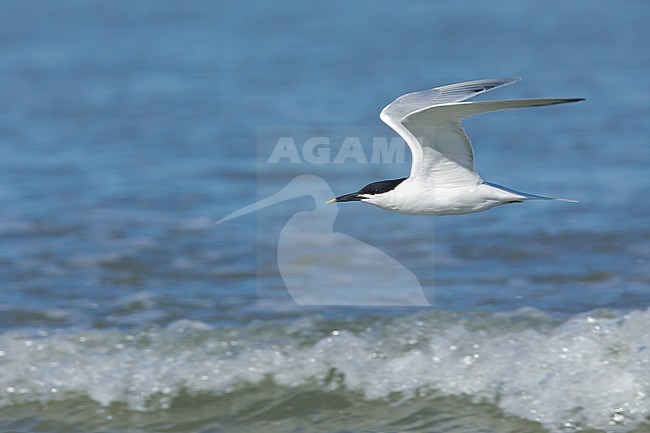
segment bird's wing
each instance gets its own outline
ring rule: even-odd
[[[419,92],[411,93],[401,96],[384,108],[379,117],[403,138],[410,147],[412,155],[412,163],[411,178],[424,164],[424,158],[423,145],[402,122],[407,115],[425,109],[444,104],[448,104],[463,101],[480,94],[516,82],[519,78],[503,78],[499,79],[486,79],[443,86]],[[465,134],[460,125],[453,125],[456,132],[447,128],[446,132],[451,134],[451,138],[455,138],[456,143],[460,137],[466,142],[463,146],[469,154],[470,166],[473,167],[472,158],[472,150]],[[444,138],[445,130],[437,127],[440,140]],[[429,166],[431,161],[426,162]]]
[[[463,118],[478,114],[509,109],[549,105],[577,101],[582,99],[528,99],[475,102],[461,102],[474,96],[514,82],[517,79],[489,79],[446,86],[402,96],[382,110],[380,118],[405,139],[412,152],[412,165],[410,177],[422,180],[432,185],[451,187],[478,184],[482,181],[475,169],[472,146],[460,123]]]
[[[542,106],[581,101],[581,98],[536,98],[532,99],[524,99],[472,102],[461,102],[438,105],[418,110],[407,115],[402,119],[401,123],[416,139],[410,147],[421,153],[420,163],[412,165],[411,176],[425,180],[429,183],[449,187],[480,183],[482,181],[475,169],[471,144],[460,123],[462,119],[479,114],[510,109]]]

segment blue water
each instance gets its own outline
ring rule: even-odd
[[[648,2],[413,2],[363,1],[349,2],[73,2],[4,1],[0,29],[0,429],[6,431],[489,431],[648,431],[650,409],[650,359],[646,349],[650,319],[650,184]],[[503,112],[470,119],[464,124],[474,144],[477,166],[484,179],[525,192],[578,199],[579,204],[539,202],[511,205],[472,215],[436,218],[400,216],[360,203],[340,204],[334,229],[388,253],[417,277],[432,307],[296,306],[278,271],[277,250],[282,228],[296,212],[319,210],[312,199],[303,196],[215,226],[217,219],[283,189],[296,175],[307,174],[323,177],[336,195],[355,191],[372,181],[407,176],[410,160],[398,163],[267,164],[276,133],[332,137],[334,155],[341,136],[359,136],[366,147],[372,137],[395,135],[377,118],[381,108],[400,94],[464,80],[514,76],[524,80],[490,94],[489,98],[584,97],[580,104]],[[322,281],[333,265],[353,293],[356,277],[379,284],[386,276],[349,266],[345,250],[323,243],[291,252],[303,259],[306,276]]]

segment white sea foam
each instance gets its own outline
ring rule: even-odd
[[[213,329],[201,322],[181,321],[163,329],[149,329],[131,333],[112,331],[92,331],[72,333],[5,333],[0,336],[0,407],[35,401],[44,402],[86,396],[104,405],[118,402],[138,411],[165,410],[179,393],[224,395],[269,379],[283,390],[315,385],[325,392],[335,389],[361,393],[367,400],[382,400],[399,393],[401,401],[442,396],[461,396],[498,406],[506,414],[538,422],[553,432],[590,428],[623,433],[641,425],[650,415],[650,311],[635,311],[624,315],[601,311],[558,322],[534,310],[514,313],[483,315],[455,313],[431,313],[378,320],[360,319],[343,324],[318,318],[304,318],[288,323],[257,323],[244,328]]]

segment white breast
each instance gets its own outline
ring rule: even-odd
[[[373,196],[362,200],[384,209],[406,214],[423,215],[448,215],[463,214],[484,211],[512,200],[517,197],[485,184],[481,184],[452,188],[443,187],[439,188],[429,186],[411,179],[407,179],[393,190],[386,193]]]

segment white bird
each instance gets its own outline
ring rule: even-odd
[[[547,197],[520,192],[495,184],[483,181],[475,168],[473,150],[469,139],[461,125],[462,119],[478,114],[509,109],[551,105],[585,100],[581,98],[539,98],[470,102],[463,102],[475,96],[518,81],[513,78],[479,80],[444,86],[404,95],[398,98],[383,109],[379,117],[406,141],[412,153],[412,163],[410,177],[371,183],[357,192],[337,197],[326,203],[361,201],[389,210],[405,214],[424,215],[451,215],[481,212],[503,204],[518,203],[529,200],[556,200],[576,202],[572,200]]]

